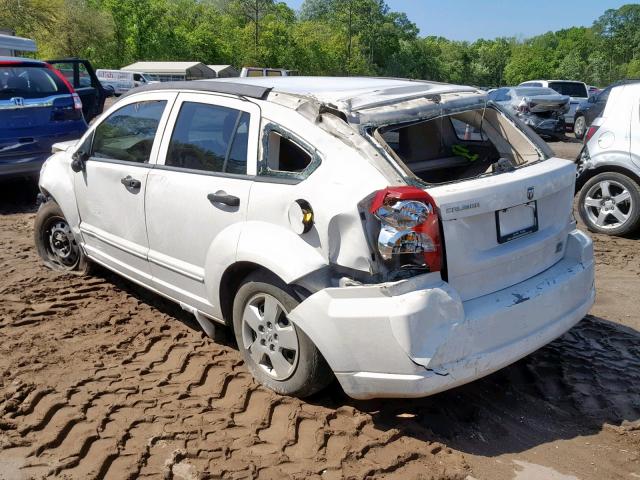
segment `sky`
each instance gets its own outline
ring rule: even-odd
[[[410,20],[418,25],[421,36],[435,35],[445,37],[452,40],[463,40],[472,41],[482,38],[511,37],[526,38],[547,32],[575,26],[590,26],[606,9],[617,8],[628,3],[635,3],[632,0],[491,0],[386,0],[391,10],[405,12]],[[297,10],[304,0],[285,0],[288,5]]]

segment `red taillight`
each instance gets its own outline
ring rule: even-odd
[[[51,70],[65,85],[68,89],[71,94],[75,93],[75,91],[72,85],[64,75],[50,64],[46,64],[47,68]]]
[[[598,130],[599,126],[593,126],[593,125],[589,127],[585,136],[584,144],[585,143],[587,143],[593,136],[596,132]]]
[[[440,239],[440,227],[435,200],[425,191],[415,187],[405,186],[384,188],[376,193],[370,207],[370,211],[381,223],[377,245],[379,253],[383,261],[393,263],[392,267],[403,268],[407,266],[426,266],[429,272],[440,271],[442,266],[442,251]]]

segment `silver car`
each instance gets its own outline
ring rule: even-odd
[[[576,109],[581,102],[588,99],[589,95],[588,87],[584,82],[565,80],[532,80],[520,84],[519,87],[545,87],[550,88],[563,95],[568,95],[570,98],[570,109],[565,115],[565,121],[568,127],[573,128]]]
[[[500,104],[512,110],[523,122],[529,126],[541,136],[555,138],[564,138],[565,128],[565,121],[564,116],[569,109],[570,97],[561,94],[549,88],[539,87],[504,87],[489,92],[488,99]]]
[[[612,88],[605,108],[601,116],[595,119],[585,135],[585,145],[577,161],[578,165],[577,187],[580,191],[578,207],[581,218],[591,231],[613,235],[624,235],[632,232],[640,226],[640,83],[616,86]]]

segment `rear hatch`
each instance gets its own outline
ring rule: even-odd
[[[566,106],[569,101],[569,97],[557,95],[541,95],[537,96],[529,97],[528,102],[529,111],[533,113],[556,112],[560,112],[564,113]]]
[[[68,136],[69,122],[83,122],[81,110],[78,110],[69,87],[55,71],[38,62],[5,62],[0,64],[0,136],[0,160],[49,152],[52,143],[61,137]]]
[[[545,270],[560,260],[564,254],[565,242],[571,224],[570,220],[574,190],[575,164],[566,160],[554,158],[504,173],[445,185],[430,187],[426,189],[439,206],[443,229],[448,281],[458,292],[464,301],[500,290],[523,281]]]

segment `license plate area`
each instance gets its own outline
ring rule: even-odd
[[[501,244],[538,231],[537,201],[532,201],[527,203],[504,209],[495,212],[497,236],[497,241]]]

